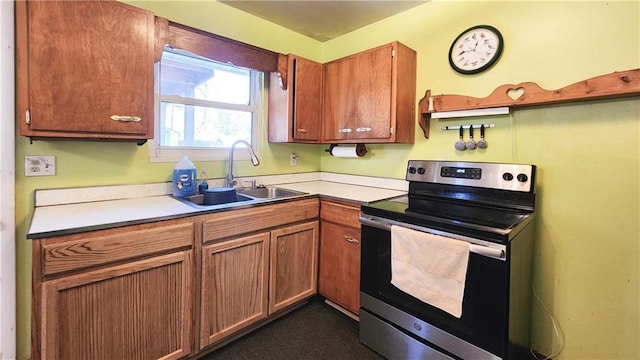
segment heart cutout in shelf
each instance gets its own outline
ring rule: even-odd
[[[509,97],[514,101],[519,99],[523,96],[525,92],[524,88],[520,87],[518,88],[512,88],[508,89],[506,93],[508,97]]]

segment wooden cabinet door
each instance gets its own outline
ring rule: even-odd
[[[355,107],[356,85],[352,79],[356,70],[356,61],[352,56],[325,64],[324,73],[324,99],[323,112],[324,116],[323,121],[323,140],[328,142],[346,140],[352,138],[351,134],[355,123]]]
[[[203,267],[201,291],[201,315],[200,348],[207,346],[239,330],[264,318],[268,315],[267,304],[268,299],[269,245],[270,234],[267,232],[213,244],[203,247],[202,251],[203,255],[202,260]]]
[[[391,95],[392,75],[392,47],[389,45],[332,62],[325,65],[325,118],[323,134],[326,140],[345,140],[386,139],[390,138],[391,107],[392,99]]]
[[[325,92],[324,97],[323,142],[364,143],[391,143],[396,142],[413,143],[415,130],[416,52],[398,42],[394,42],[325,64],[324,71]]]
[[[318,221],[295,225],[272,231],[271,236],[271,265],[269,295],[269,314],[316,294],[317,289],[317,254],[319,235],[319,228]]]
[[[154,16],[151,12],[114,1],[16,1],[18,45],[18,82],[20,134],[26,136],[116,139],[145,139],[153,137],[154,72]]]
[[[293,114],[292,118],[293,128],[293,136],[295,140],[306,141],[319,141],[321,136],[320,132],[322,109],[322,65],[318,63],[296,56],[292,58],[290,65],[293,69],[292,89],[293,95]]]
[[[334,302],[352,312],[358,315],[360,302],[360,230],[324,221],[321,225],[319,280],[319,293]]]
[[[318,142],[321,136],[322,99],[323,91],[322,79],[323,65],[319,63],[294,55],[290,54],[286,56],[287,60],[286,89],[283,90],[280,83],[282,79],[277,73],[272,73],[270,81],[269,98],[269,142]]]
[[[69,276],[43,282],[42,315],[39,325],[42,329],[42,357],[46,359],[178,359],[191,354],[193,273],[192,263],[193,251],[188,250]]]
[[[390,44],[361,54],[356,57],[356,70],[353,75],[356,86],[355,105],[356,113],[354,117],[353,132],[349,133],[353,139],[387,139],[391,138],[392,102],[392,64],[393,60],[392,53],[393,49]]]

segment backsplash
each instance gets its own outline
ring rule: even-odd
[[[93,202],[167,195],[171,194],[171,182],[156,183],[90,187],[35,190],[35,207]],[[274,175],[237,178],[239,187],[248,186],[253,179],[257,185],[272,185],[296,183],[312,181],[324,181],[381,188],[406,191],[409,183],[402,179],[396,179],[350,175],[322,172],[303,173]],[[222,178],[216,179],[207,179],[210,187],[223,187],[226,180]]]

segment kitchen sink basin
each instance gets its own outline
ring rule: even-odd
[[[219,204],[204,204],[204,194],[198,194],[196,195],[189,196],[182,198],[177,199],[191,205],[196,205],[196,207],[207,207],[223,205],[232,204],[254,200],[253,198],[239,194],[236,194],[236,201],[227,202]]]
[[[265,199],[266,198],[270,199],[287,197],[305,194],[304,192],[295,191],[276,187],[267,187],[263,188],[250,189],[242,190],[238,190],[239,194],[255,198]]]
[[[236,189],[235,200],[233,201],[226,201],[219,203],[205,203],[205,194],[199,194],[176,199],[188,205],[198,209],[209,209],[228,208],[243,204],[247,204],[253,202],[261,202],[280,199],[306,194],[308,193],[275,187],[265,187],[267,188],[245,189]]]

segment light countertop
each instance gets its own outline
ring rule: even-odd
[[[115,227],[196,215],[202,213],[221,211],[237,207],[237,204],[220,205],[210,210],[196,209],[168,195],[163,194],[154,196],[72,203],[41,206],[36,206],[26,238],[32,239]],[[303,192],[309,195],[315,195],[363,203],[367,203],[405,194],[407,192],[402,190],[350,184],[323,180],[318,180],[272,185],[279,187]],[[264,201],[252,202],[253,207],[272,202]]]
[[[397,196],[405,194],[407,192],[397,190],[355,185],[326,181],[313,181],[287,184],[282,184],[277,186],[289,189],[323,196],[352,201],[360,203],[367,203],[379,200]]]
[[[34,211],[27,238],[35,238],[79,232],[105,228],[166,219],[197,213],[198,209],[189,206],[167,195],[142,198],[125,199],[36,207]]]

